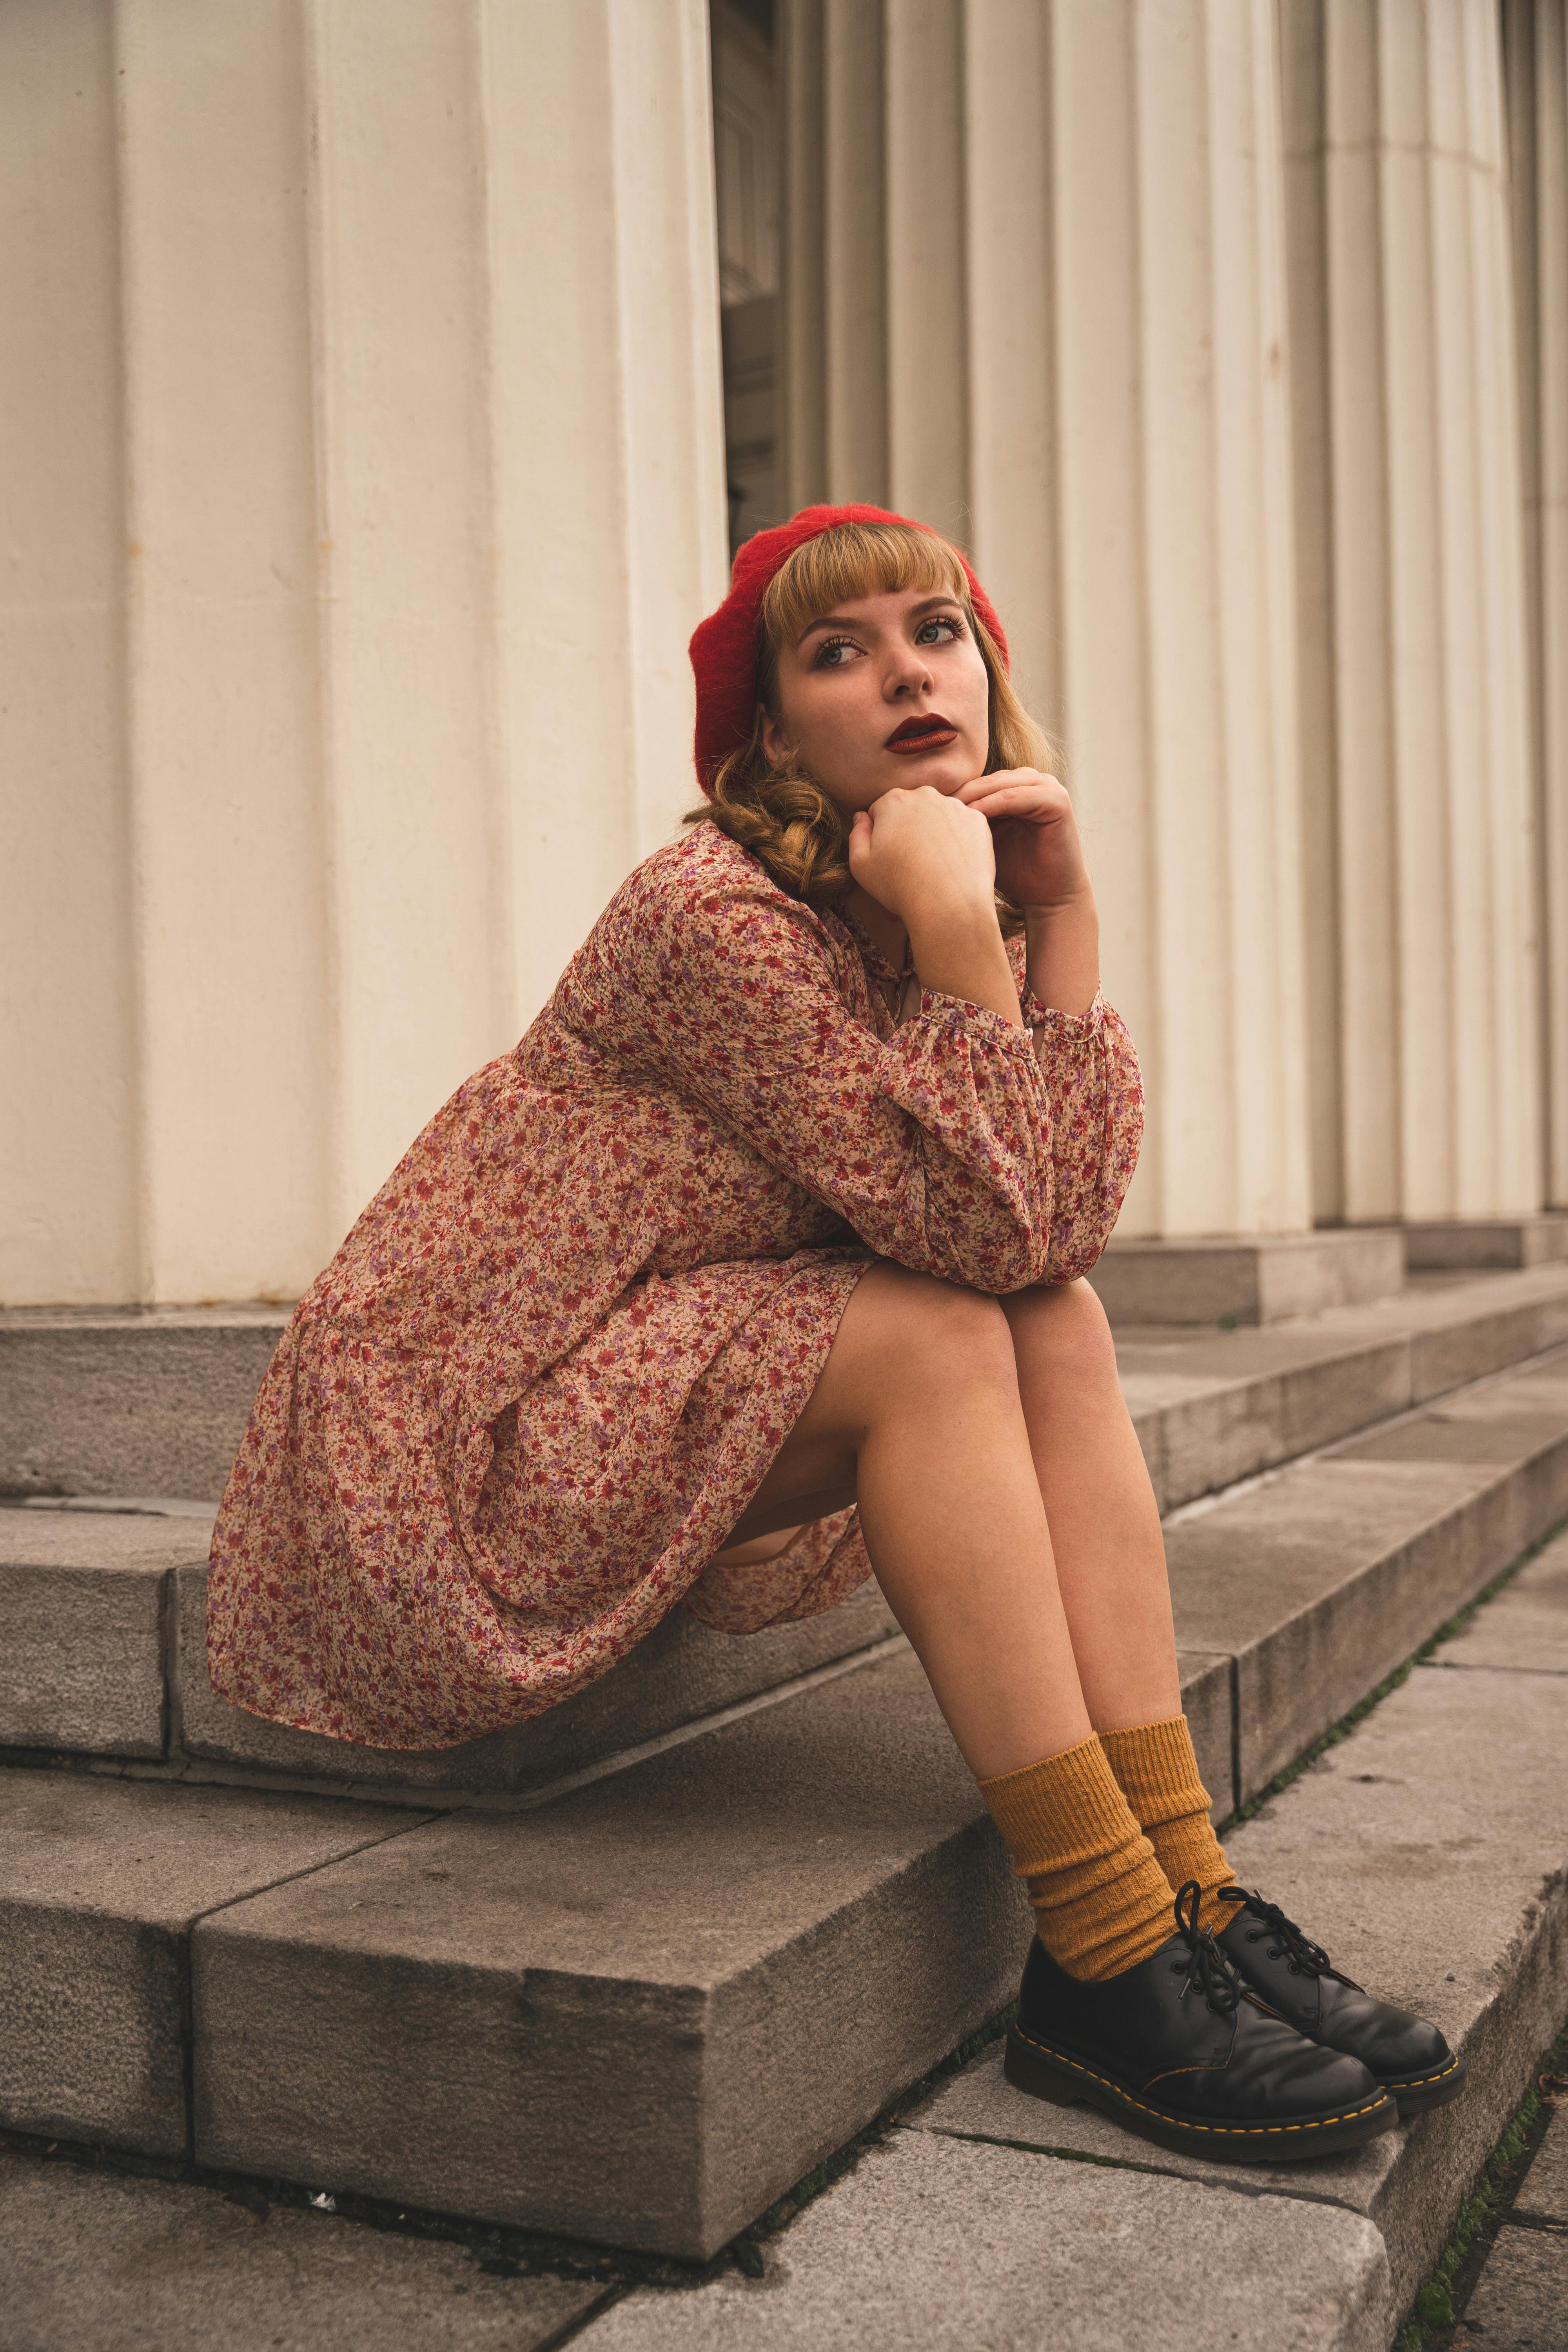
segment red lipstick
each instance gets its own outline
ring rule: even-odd
[[[909,719],[886,740],[885,748],[901,755],[911,755],[944,748],[956,740],[958,730],[940,713],[927,712]]]

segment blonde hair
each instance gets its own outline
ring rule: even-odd
[[[999,646],[975,611],[962,559],[948,540],[901,523],[854,523],[833,527],[796,548],[770,582],[763,599],[754,720],[748,740],[727,756],[715,774],[710,801],[687,813],[685,823],[710,822],[754,856],[780,887],[820,913],[836,908],[853,886],[847,854],[851,820],[808,772],[793,747],[777,765],[769,761],[763,744],[764,720],[777,718],[777,657],[782,646],[797,640],[810,622],[845,601],[914,588],[951,593],[964,612],[989,679],[989,736],[985,770],[1052,766],[1052,746],[1025,709],[1009,680]],[[1005,934],[1022,929],[1020,911],[998,893],[998,913]]]

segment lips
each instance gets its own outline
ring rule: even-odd
[[[942,748],[957,740],[958,730],[941,714],[928,712],[906,720],[887,740],[884,748],[906,756]]]

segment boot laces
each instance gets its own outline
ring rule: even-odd
[[[1265,1901],[1256,1890],[1249,1892],[1233,1885],[1219,1890],[1220,1900],[1235,1900],[1263,1923],[1261,1929],[1248,1931],[1250,1940],[1259,1940],[1266,1933],[1269,1938],[1268,1957],[1272,1959],[1287,1958],[1291,1974],[1307,1974],[1316,1978],[1325,1974],[1337,1975],[1325,1949],[1311,1940],[1275,1905]]]
[[[1187,1946],[1187,1958],[1172,1961],[1172,1971],[1186,1978],[1178,1999],[1184,2000],[1194,1986],[1211,2011],[1220,2018],[1235,2015],[1242,1997],[1242,1983],[1212,1936],[1196,1925],[1202,1892],[1196,1880],[1186,1882],[1175,1895],[1173,1907],[1176,1927]]]

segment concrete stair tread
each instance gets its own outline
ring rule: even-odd
[[[1118,2352],[1179,2342],[1184,2352],[1226,2352],[1267,2345],[1269,2352],[1384,2352],[1388,2300],[1387,2266],[1375,2228],[1356,2215],[1272,2197],[1219,2199],[1176,2177],[1108,2168],[929,2134],[900,2131],[862,2158],[847,2179],[807,2208],[766,2251],[762,2279],[730,2273],[685,2294],[639,2288],[591,2322],[576,2340],[585,2352]]]
[[[1568,1266],[1551,1266],[1421,1285],[1368,1307],[1341,1307],[1269,1327],[1191,1332],[1119,1327],[1115,1335],[1121,1378],[1163,1509],[1168,1510],[1513,1365],[1568,1339]]]
[[[1182,2336],[1202,2352],[1258,2336],[1259,2282],[1268,2281],[1267,2339],[1286,2352],[1382,2352],[1568,2000],[1568,1913],[1558,1775],[1568,1696],[1553,1681],[1489,1668],[1450,1674],[1426,1668],[1230,1841],[1239,1874],[1275,1892],[1355,1973],[1437,2018],[1472,2070],[1465,2097],[1347,2158],[1277,2169],[1214,2165],[1152,2147],[1085,2109],[1056,2110],[1008,2089],[995,2047],[945,2085],[763,2249],[763,2278],[729,2273],[685,2292],[637,2289],[595,2312],[595,2289],[532,2281],[516,2281],[506,2340],[530,2344],[580,2315],[586,2352],[682,2352],[896,2342],[914,2352],[964,2352],[976,2342],[1058,2343],[1068,2352],[1135,2342],[1179,2311]],[[345,2282],[374,2302],[388,2352],[447,2340],[429,2299],[463,2283],[455,2252],[316,2219],[262,2213],[269,2233],[290,2237],[286,2258],[213,2189],[72,2177],[51,2197],[40,2167],[7,2195],[7,2160],[0,2157],[0,2200],[47,2262],[66,2221],[73,2224],[69,2274],[55,2261],[62,2311],[91,2314],[106,2341],[127,2309],[127,2255],[177,2227],[182,2272],[235,2284],[241,2317],[264,2274],[279,2317],[328,2310]],[[1540,1612],[1568,1552],[1561,1542],[1521,1593],[1510,1587],[1481,1621]],[[129,2210],[156,2196],[161,2210],[134,2234]],[[80,2333],[39,2338],[40,2352],[62,2352]],[[185,2343],[171,2314],[170,2352]]]
[[[1560,1538],[1543,1549],[1510,1582],[1499,1604],[1479,1613],[1463,1633],[1444,1646],[1439,1660],[1445,1668],[1495,1667],[1568,1676],[1568,1539]]]
[[[543,2352],[605,2298],[605,2288],[582,2280],[523,2274],[462,2244],[362,2226],[336,2214],[273,2203],[259,2188],[246,2195],[195,2181],[142,2178],[0,2148],[0,2287],[10,2352],[279,2352],[331,2345],[353,2352]]]
[[[91,1777],[0,1770],[0,2120],[13,2127],[178,2157],[188,2147],[188,1937],[194,1921],[289,1876],[339,1860],[410,1821],[352,1804],[242,1791],[192,1790]]]
[[[1441,1408],[1327,1451],[1177,1518],[1166,1535],[1178,1640],[1193,1652],[1226,1652],[1235,1661],[1236,1802],[1244,1802],[1413,1651],[1487,1580],[1560,1518],[1568,1504],[1568,1350],[1445,1401]]]
[[[217,1806],[210,1852],[195,1831],[195,1892],[180,1898],[197,2157],[225,2168],[336,2182],[444,2210],[704,2255],[873,2114],[892,2085],[931,2063],[1006,1999],[1028,1931],[1023,1903],[913,1658],[905,1653],[515,1821],[467,1813],[441,1818],[274,1796],[182,1790],[73,1774],[0,1772],[11,1812],[59,1824],[52,1858],[35,1838],[0,1832],[0,2122],[127,2146],[184,2144],[167,2094],[181,2079],[181,2033],[163,1897],[141,1940],[84,1935],[86,1923],[123,1918],[121,1853],[158,1850],[157,1818]],[[235,1808],[282,1808],[284,1863],[239,1884],[226,1826]],[[65,2081],[90,2107],[74,2119],[37,2088]],[[866,2016],[865,1986],[898,1981],[900,2000]],[[384,1867],[355,1868],[374,1838],[388,1846]],[[162,2084],[156,2112],[141,2112],[141,2083]],[[55,1987],[68,1966],[73,1989],[64,2014]]]

